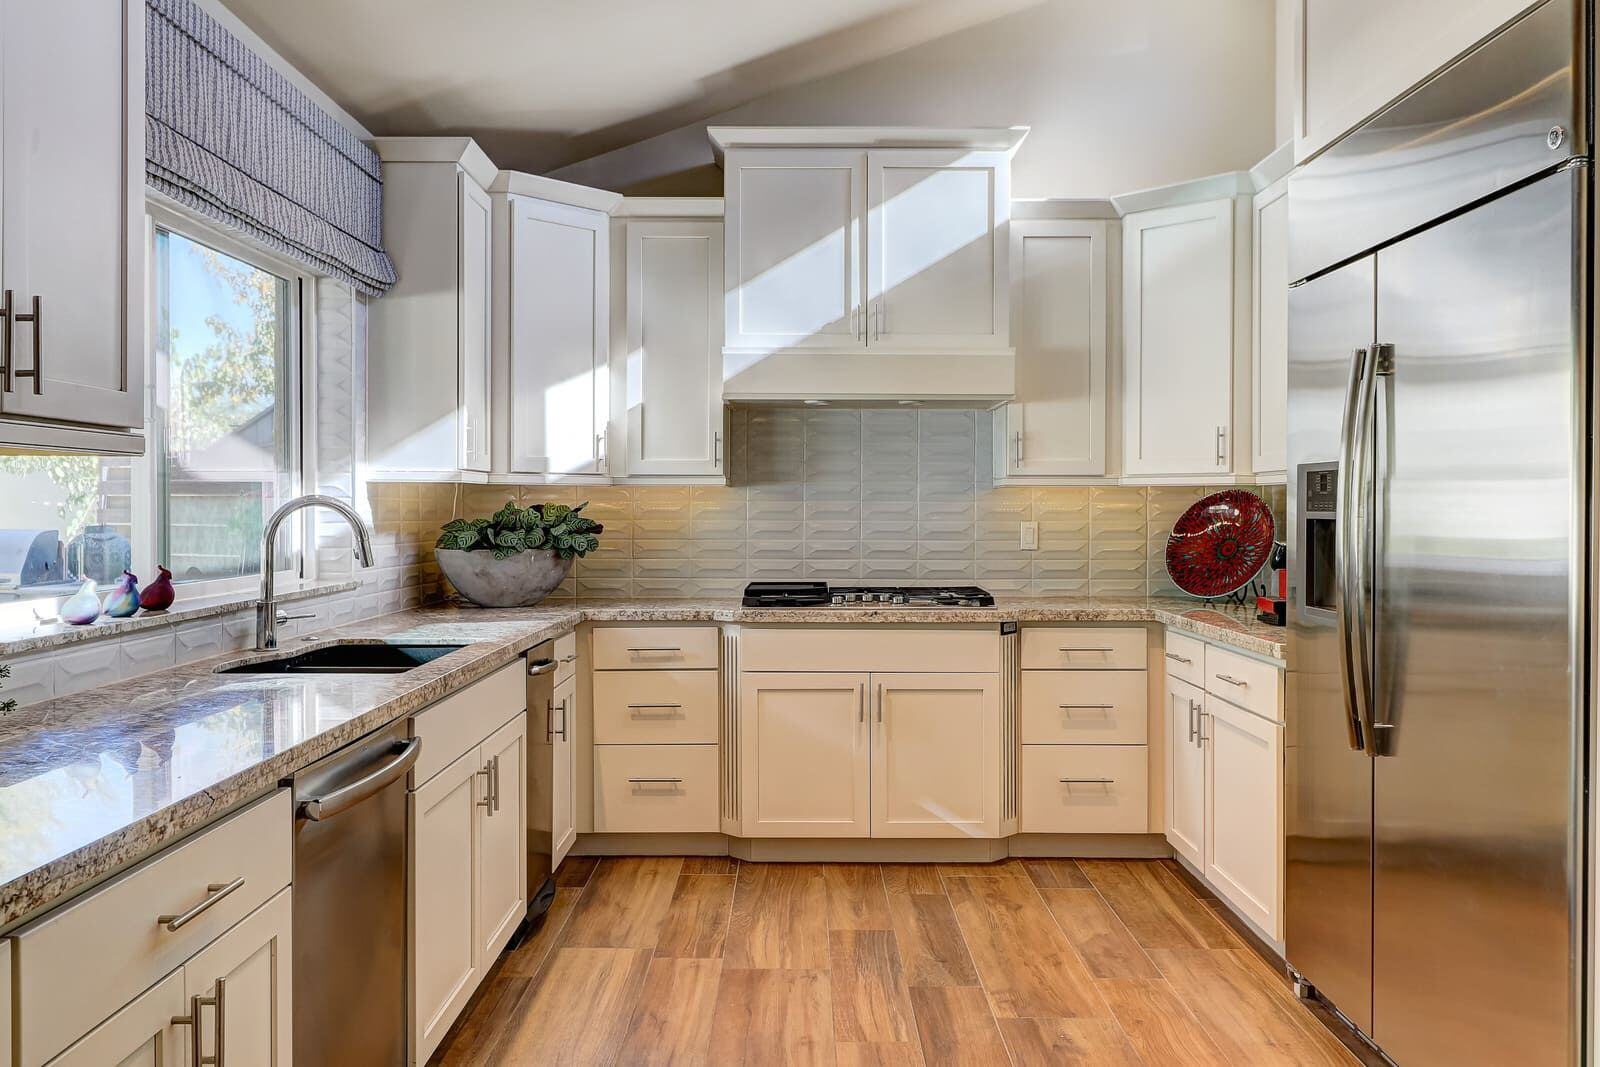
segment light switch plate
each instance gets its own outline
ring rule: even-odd
[[[1039,546],[1039,527],[1037,521],[1025,521],[1020,523],[1020,549],[1025,550],[1037,550]]]

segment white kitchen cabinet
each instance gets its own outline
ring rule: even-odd
[[[1533,0],[1295,0],[1298,54],[1296,58],[1295,162],[1303,162],[1392,102],[1504,24],[1538,4]]]
[[[867,673],[815,673],[745,672],[740,679],[739,711],[744,834],[751,837],[868,837],[872,831],[870,728],[867,722]]]
[[[1277,180],[1255,195],[1252,202],[1252,321],[1251,470],[1258,480],[1280,480],[1286,476],[1289,250],[1288,219],[1288,185],[1286,177]]]
[[[871,674],[871,714],[872,724],[871,835],[875,837],[998,837],[1000,810],[1000,701],[998,676],[990,674]]]
[[[1200,728],[1205,696],[1198,687],[1169,675],[1165,685],[1166,777],[1166,838],[1173,848],[1200,870],[1205,869],[1206,827],[1206,753]]]
[[[1205,828],[1205,877],[1231,904],[1273,939],[1282,938],[1283,850],[1282,794],[1283,782],[1283,727],[1209,694],[1205,698],[1205,775],[1207,786]]]
[[[576,707],[576,677],[568,677],[555,686],[550,710],[551,718],[547,726],[547,741],[553,746],[552,761],[552,868],[558,867],[570,851],[576,840],[575,765],[575,745],[573,739],[573,723]]]
[[[0,297],[11,306],[0,327],[12,337],[11,366],[0,373],[0,444],[140,452],[135,436],[96,434],[95,427],[117,430],[143,427],[144,331],[144,5],[133,0],[62,0],[50,3],[5,0],[0,6],[6,31],[0,37]],[[85,432],[52,425],[53,420],[76,425]]]
[[[370,304],[367,381],[369,477],[379,480],[440,481],[484,481],[491,463],[490,364],[492,250],[491,207],[485,188],[495,171],[474,142],[463,138],[403,138],[378,138],[373,143],[383,161],[385,245],[399,276],[394,288]]]
[[[1233,415],[1237,333],[1236,196],[1133,213],[1123,219],[1123,464],[1126,475],[1164,477],[1213,477],[1233,471],[1235,422]]]
[[[190,1062],[189,1043],[192,1039],[192,1025],[182,1019],[189,1014],[189,1002],[185,996],[185,973],[180,969],[171,973],[52,1060],[48,1067],[181,1067]]]
[[[234,1067],[288,1067],[292,1051],[291,974],[292,889],[284,888],[274,898],[184,964],[184,990],[192,1011],[198,1003],[199,1018],[190,1033],[197,1034],[202,1055]]]
[[[1006,349],[1009,344],[1009,275],[1010,155],[1006,152],[971,152],[955,149],[869,151],[867,158],[867,345],[887,349]]]
[[[995,476],[1097,476],[1106,474],[1108,311],[1108,246],[1117,224],[1107,220],[1020,219],[1011,221],[1009,261],[1013,341],[1016,346],[1016,399],[1006,405],[1002,417],[995,418]]]
[[[481,960],[474,928],[478,896],[478,809],[487,793],[488,772],[474,747],[408,796],[411,843],[411,937],[410,1014],[412,1063],[425,1063],[475,989],[481,977]]]
[[[723,475],[725,460],[722,366],[724,246],[723,225],[717,220],[628,221],[626,243],[626,337],[625,362],[627,470],[629,476],[679,476],[714,477]]]
[[[728,152],[725,162],[725,346],[734,349],[845,348],[865,345],[863,257],[867,155],[857,148],[751,148]]]
[[[491,964],[509,940],[528,911],[526,793],[527,717],[524,713],[511,720],[484,741],[480,751],[482,761],[489,769],[489,804],[477,806],[478,832],[480,837],[475,921],[478,957]]]
[[[610,261],[609,212],[622,198],[556,181],[505,172],[493,184],[496,226],[495,319],[496,475],[539,475],[549,482],[574,477],[592,481],[607,473],[609,398]]]

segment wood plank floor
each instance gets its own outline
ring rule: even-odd
[[[1355,1065],[1358,1061],[1169,861],[1006,861],[989,865],[745,864],[729,859],[612,858],[564,864],[555,905],[536,933],[500,959],[431,1062],[452,1065],[897,1065]]]

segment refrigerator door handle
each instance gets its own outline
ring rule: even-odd
[[[1361,425],[1367,409],[1364,399],[1370,353],[1366,347],[1353,351],[1344,404],[1340,436],[1338,477],[1336,487],[1337,530],[1335,566],[1339,577],[1339,602],[1337,614],[1340,660],[1349,742],[1352,749],[1362,750],[1367,746],[1365,691],[1362,687],[1358,670],[1355,616],[1359,611],[1360,584],[1352,548],[1358,523],[1355,503],[1356,459],[1360,446]]]
[[[1356,633],[1367,687],[1363,692],[1370,694],[1366,719],[1367,748],[1374,757],[1384,756],[1391,750],[1387,742],[1394,723],[1379,720],[1379,692],[1373,681],[1372,657],[1376,646],[1370,629],[1372,614],[1376,611],[1374,587],[1372,601],[1363,600]],[[1361,484],[1377,492],[1376,400],[1379,377],[1394,375],[1394,345],[1380,343],[1372,346],[1372,355],[1366,375],[1368,402],[1374,409],[1374,417],[1369,420],[1371,428],[1364,433],[1360,472]],[[1361,566],[1360,590],[1373,588],[1372,570],[1376,566],[1375,534],[1375,521],[1365,521],[1359,525]],[[1365,610],[1369,604],[1373,611]]]

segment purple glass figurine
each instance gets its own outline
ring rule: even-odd
[[[175,598],[175,592],[171,577],[171,572],[164,566],[158,565],[159,577],[144,587],[139,596],[139,607],[148,612],[163,611],[170,607]]]
[[[107,597],[104,606],[105,614],[113,618],[126,618],[132,616],[139,609],[139,598],[137,586],[137,576],[125,569],[121,577]]]

